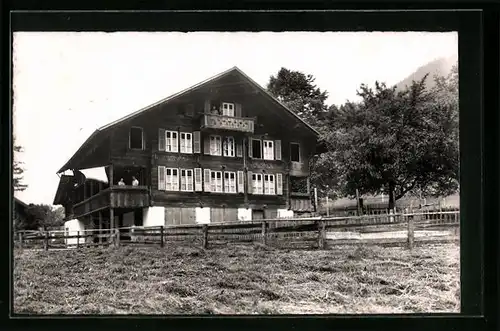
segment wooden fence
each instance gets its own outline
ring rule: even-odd
[[[20,232],[16,234],[16,243],[18,247],[52,249],[73,247],[77,248],[97,246],[144,245],[156,245],[163,247],[168,244],[197,246],[205,249],[233,243],[250,244],[257,242],[274,247],[294,249],[325,249],[337,245],[360,244],[397,245],[406,244],[410,249],[420,243],[457,241],[460,221],[459,211],[434,213],[369,215],[348,217],[271,219],[203,224],[148,227],[131,227],[116,229],[102,229],[100,235],[97,229],[81,231],[74,235],[66,235],[64,231]],[[428,232],[433,231],[453,230],[448,234]],[[427,231],[427,236],[416,236],[418,231]],[[382,236],[388,233],[399,233],[399,236]],[[350,233],[356,236],[345,235]]]

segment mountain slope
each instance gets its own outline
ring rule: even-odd
[[[412,81],[420,81],[426,74],[430,74],[429,75],[426,81],[426,87],[429,89],[435,85],[434,78],[435,75],[446,76],[450,73],[453,65],[457,64],[458,58],[455,56],[445,58],[440,58],[430,62],[420,67],[413,73],[401,81],[396,85],[396,90],[399,91],[403,89],[407,86],[411,85]]]

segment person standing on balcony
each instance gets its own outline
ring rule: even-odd
[[[137,180],[135,176],[132,176],[132,186],[137,186],[139,185],[139,181]]]
[[[118,183],[119,186],[125,186],[125,184],[123,179],[122,177]]]

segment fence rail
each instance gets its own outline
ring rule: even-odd
[[[448,212],[372,215],[337,217],[327,217],[272,219],[188,225],[142,227],[138,226],[115,229],[88,229],[69,234],[59,230],[51,231],[21,231],[15,234],[16,244],[21,248],[41,248],[47,250],[52,248],[132,245],[158,245],[162,247],[168,244],[186,244],[199,246],[205,249],[233,243],[249,243],[258,242],[276,247],[289,248],[316,248],[323,249],[337,245],[352,244],[406,244],[411,249],[415,244],[444,241],[456,241],[460,222],[459,211]],[[362,238],[363,235],[397,231],[405,233],[396,237]],[[454,231],[448,234],[419,236],[414,232],[419,231],[444,230]],[[357,233],[358,236],[344,238],[340,234],[349,232]]]

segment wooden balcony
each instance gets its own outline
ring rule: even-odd
[[[74,218],[78,218],[78,217],[87,215],[93,212],[104,209],[109,207],[110,197],[110,189],[108,188],[80,202],[76,203],[73,207]]]
[[[112,186],[111,191],[110,206],[114,208],[133,208],[144,207],[149,206],[149,190],[147,186],[126,186]]]
[[[309,166],[307,163],[291,162],[290,161],[289,168],[289,172],[290,176],[304,177],[309,175]]]
[[[247,133],[254,133],[254,118],[246,118],[227,116],[218,115],[212,114],[204,114],[201,119],[201,129],[209,129],[222,130],[235,131]]]

